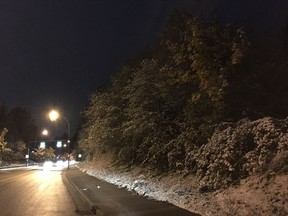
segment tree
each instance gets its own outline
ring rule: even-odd
[[[1,133],[0,138],[0,160],[2,164],[3,158],[3,154],[6,152],[10,151],[10,149],[6,147],[7,143],[4,139],[6,135],[8,132],[7,128],[4,128]]]
[[[236,120],[242,117],[245,110],[247,102],[245,97],[251,88],[247,85],[247,81],[251,78],[243,69],[245,57],[248,50],[249,44],[245,31],[242,28],[236,29],[229,25],[222,27],[214,21],[202,22],[197,18],[188,13],[176,12],[170,19],[166,29],[161,36],[161,40],[162,50],[166,50],[164,59],[162,56],[162,61],[165,65],[161,70],[170,77],[170,82],[178,89],[182,92],[182,103],[181,109],[184,110],[184,117],[187,124],[197,129],[203,124],[214,124],[224,120]]]
[[[268,39],[263,37],[261,41],[259,38],[254,39],[253,44],[254,44],[253,49],[250,55],[250,64],[248,69],[246,70],[253,74],[253,83],[254,87],[249,96],[250,100],[251,108],[257,115],[256,117],[271,116],[279,118],[285,118],[288,114],[288,96],[287,98],[288,84],[286,81],[288,77],[287,73],[288,59],[286,54],[288,50],[288,45],[287,35],[288,37],[287,24],[285,31],[281,36],[277,35]]]
[[[161,93],[164,88],[163,78],[162,78],[157,61],[153,60],[144,60],[138,68],[136,69],[131,78],[131,82],[125,87],[125,93],[127,101],[127,106],[125,111],[127,118],[123,126],[123,134],[126,145],[130,145],[125,149],[133,152],[135,162],[140,163],[148,161],[150,148],[156,143],[162,144],[165,143],[165,136],[167,136],[166,132],[169,127],[163,113],[166,105]]]
[[[9,130],[9,134],[7,138],[8,142],[15,142],[19,140],[21,140],[26,143],[29,143],[29,141],[34,140],[37,129],[37,128],[31,115],[29,111],[28,111],[24,108],[18,107],[16,107],[11,109],[8,113],[8,124],[7,126]]]
[[[25,157],[24,157],[26,153],[25,151],[26,149],[26,145],[22,140],[18,140],[18,141],[12,143],[8,143],[7,146],[9,147],[10,151],[5,154],[5,160],[8,161],[15,162],[19,162],[24,161]]]
[[[7,127],[8,121],[8,109],[4,104],[0,104],[0,128],[4,128]]]
[[[172,16],[166,29],[161,36],[159,45],[153,51],[152,55],[142,61],[138,59],[129,66],[123,67],[121,71],[113,76],[111,85],[99,89],[91,96],[89,104],[83,112],[83,120],[79,136],[79,146],[93,156],[109,152],[117,159],[128,164],[152,164],[154,168],[163,170],[183,167],[185,158],[206,143],[213,131],[215,125],[222,121],[239,119],[247,108],[247,104],[245,96],[250,89],[249,82],[251,77],[244,69],[249,43],[245,32],[242,28],[236,29],[231,26],[222,26],[213,21],[207,22],[202,22],[188,13],[178,12]]]
[[[91,153],[86,155],[96,156],[100,153],[109,152],[117,154],[124,144],[122,133],[122,125],[126,118],[126,115],[124,109],[127,104],[127,99],[125,98],[125,94],[123,90],[125,85],[130,82],[131,75],[134,70],[130,67],[123,67],[121,71],[112,77],[112,84],[99,89],[90,97],[89,104],[82,113],[81,131],[79,131],[78,140],[79,146],[85,152],[89,152]]]
[[[50,148],[37,148],[35,151],[35,155],[37,159],[37,160],[42,161],[47,160],[51,160],[55,158],[55,153],[54,155],[55,150],[53,148],[49,147]]]

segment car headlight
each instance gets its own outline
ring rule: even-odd
[[[53,165],[52,161],[45,161],[43,165],[46,169],[47,168],[54,166]]]
[[[59,167],[63,167],[64,166],[64,162],[62,160],[58,160],[56,163],[56,166]]]

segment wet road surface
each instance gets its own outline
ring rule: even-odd
[[[77,212],[77,208],[68,191],[62,181],[61,171],[44,171],[40,169],[36,170],[20,169],[12,169],[7,170],[0,170],[0,216],[39,216],[37,215],[45,216],[74,216],[79,215]]]

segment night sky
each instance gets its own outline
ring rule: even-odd
[[[40,128],[46,127],[50,124],[47,118],[47,112],[52,108],[58,109],[70,122],[73,132],[79,122],[80,112],[87,103],[92,92],[109,81],[111,74],[115,73],[126,60],[138,53],[140,49],[157,40],[157,35],[163,28],[170,14],[176,9],[189,9],[194,15],[205,16],[217,16],[222,22],[248,25],[252,31],[258,31],[267,34],[281,30],[288,21],[288,1],[282,0],[189,0],[129,0],[27,0],[23,1],[9,0],[0,0],[0,71],[1,75],[0,88],[0,101],[9,107],[21,106],[30,110]]]

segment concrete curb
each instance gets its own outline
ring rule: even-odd
[[[90,208],[91,212],[95,215],[101,216],[105,216],[103,212],[92,203],[89,199],[83,192],[83,191],[74,184],[66,175],[67,170],[65,170],[62,176],[64,177],[63,179],[64,184],[70,184],[67,186],[69,186],[74,189],[75,193],[76,191],[79,196],[80,196],[81,200],[85,202]]]

